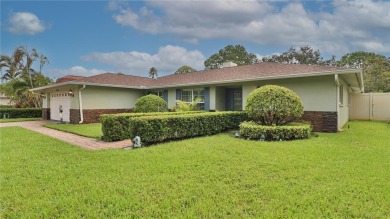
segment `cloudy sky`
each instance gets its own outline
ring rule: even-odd
[[[360,51],[368,51],[390,56],[390,2],[363,0],[350,1],[342,0],[329,1],[325,0],[301,1],[297,0],[291,1],[219,0],[209,1],[205,0],[118,1],[13,1],[1,0],[1,54],[10,55],[18,45],[26,45],[30,48],[35,48],[49,58],[50,63],[44,68],[43,73],[54,79],[68,74],[88,76],[105,72],[120,72],[133,75],[146,76],[152,66],[156,67],[160,75],[170,74],[183,65],[188,65],[199,70],[205,69],[203,63],[208,57],[229,44],[233,45],[240,44],[246,47],[249,52],[257,54],[259,57],[283,52],[292,47],[308,45],[320,50],[326,58],[334,54],[338,58],[349,52]]]

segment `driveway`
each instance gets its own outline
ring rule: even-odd
[[[54,121],[44,120],[39,121],[32,121],[20,122],[4,123],[0,123],[0,128],[4,127],[15,126],[19,126],[43,134],[80,147],[86,149],[92,150],[96,150],[116,148],[122,148],[127,147],[132,145],[132,141],[128,140],[113,142],[105,142],[97,139],[89,138],[77,135],[56,130],[48,128],[41,126],[44,124],[55,123]]]

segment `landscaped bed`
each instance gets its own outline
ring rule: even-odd
[[[17,127],[1,128],[0,160],[0,207],[1,218],[56,218],[60,217],[73,218],[122,218],[126,217],[161,218],[287,218],[390,218],[390,143],[389,139],[390,125],[386,123],[362,122],[351,122],[344,132],[335,134],[319,133],[319,137],[303,140],[276,142],[249,141],[235,138],[227,134],[222,134],[162,144],[136,150],[120,150],[88,151],[34,132]]]

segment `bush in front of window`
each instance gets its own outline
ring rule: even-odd
[[[285,125],[301,117],[303,113],[303,104],[297,94],[290,90],[284,87],[273,85],[268,85],[256,89],[249,94],[245,108],[250,118],[257,123],[268,126],[273,126],[271,125],[280,126]]]
[[[181,100],[176,100],[176,104],[174,108],[171,110],[175,111],[180,112],[190,111],[194,111],[201,110],[200,107],[200,105],[202,101],[200,98],[196,98],[192,103],[185,102]]]
[[[151,94],[138,98],[135,104],[135,112],[147,113],[150,112],[165,112],[168,110],[167,103],[164,99],[160,97],[153,94]]]

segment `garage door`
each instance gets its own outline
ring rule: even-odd
[[[51,120],[54,120],[61,121],[59,109],[61,105],[62,106],[63,112],[63,121],[65,122],[69,122],[70,120],[70,98],[71,98],[67,92],[59,92],[57,93],[51,93],[50,100],[50,116]]]

